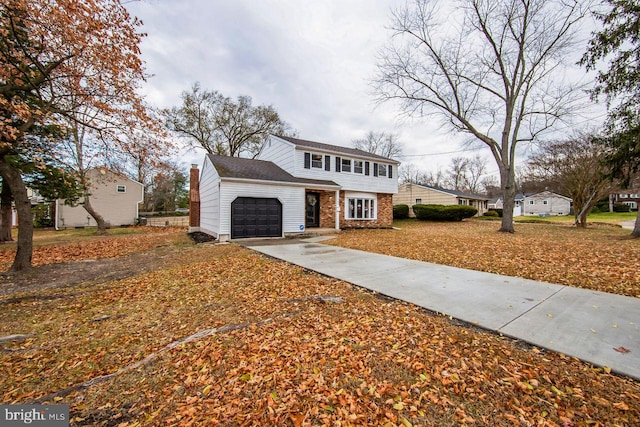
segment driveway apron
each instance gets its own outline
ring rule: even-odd
[[[458,268],[303,241],[288,240],[278,244],[265,245],[248,243],[246,247],[272,257],[399,299],[526,342],[575,357],[598,366],[607,366],[617,373],[640,379],[640,299],[558,285],[554,284]]]

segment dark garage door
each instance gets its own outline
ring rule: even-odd
[[[231,239],[243,238],[266,237],[282,237],[282,205],[276,198],[259,198],[239,197],[232,202],[231,209]]]

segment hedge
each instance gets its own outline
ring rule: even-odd
[[[409,206],[405,204],[399,204],[393,206],[393,218],[396,219],[405,219],[409,217]]]
[[[477,209],[473,207],[465,205],[429,205],[417,204],[412,207],[417,218],[421,220],[444,221],[462,221],[462,219],[473,217],[477,213]]]
[[[630,206],[622,203],[618,203],[613,206],[613,211],[616,212],[630,212]]]

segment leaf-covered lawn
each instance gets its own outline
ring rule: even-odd
[[[32,262],[35,266],[78,260],[85,260],[117,257],[171,242],[167,235],[185,231],[180,228],[146,227],[131,227],[111,229],[108,235],[102,236],[95,236],[95,229],[66,230],[62,231],[44,230],[37,230],[34,236],[34,248]],[[5,271],[10,267],[15,256],[16,241],[0,245],[0,271]]]
[[[516,234],[498,233],[499,222],[489,221],[468,221],[456,223],[442,223],[407,220],[394,224],[401,230],[359,230],[344,232],[328,243],[339,246],[447,265],[537,280],[636,297],[640,297],[640,239],[629,239],[629,231],[607,226],[578,229],[570,226],[539,224],[515,224]]]
[[[412,426],[482,425],[633,425],[640,417],[640,384],[559,354],[531,348],[509,339],[461,325],[408,304],[384,299],[340,281],[320,276],[233,245],[197,246],[185,244],[184,233],[175,231],[148,236],[152,240],[162,234],[164,240],[141,246],[138,234],[117,237],[120,256],[143,248],[151,257],[153,245],[175,245],[175,262],[151,272],[108,283],[84,283],[66,288],[49,288],[0,298],[0,337],[15,334],[33,335],[25,339],[0,343],[0,387],[3,403],[26,403],[39,399],[71,405],[72,425],[252,425],[259,426],[364,425]],[[84,241],[84,253],[95,257],[93,248],[103,253],[104,238]],[[128,366],[132,368],[91,387],[74,387],[89,380],[117,372]],[[206,329],[209,334],[183,344],[169,345]],[[343,302],[323,302],[313,296],[339,297]],[[50,253],[64,253],[64,249],[53,246]],[[130,366],[147,358],[144,365]]]

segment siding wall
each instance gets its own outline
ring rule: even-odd
[[[138,216],[138,203],[142,201],[144,196],[144,186],[137,182],[108,171],[103,175],[97,170],[91,170],[88,174],[92,186],[90,200],[97,212],[102,215],[107,223],[114,227],[124,225],[134,225]],[[57,222],[59,228],[74,227],[96,227],[97,225],[95,221],[82,206],[68,206],[61,200],[58,205]],[[117,192],[117,185],[125,185],[125,193]]]
[[[220,231],[220,202],[219,198],[220,188],[219,189],[220,177],[206,155],[205,159],[200,177],[200,228],[205,232],[212,233],[216,238]]]
[[[570,201],[562,197],[560,197],[551,193],[541,193],[534,195],[525,197],[524,208],[524,215],[537,215],[541,214],[558,215],[570,215]],[[530,205],[530,201],[534,201],[534,205]],[[544,203],[545,199],[547,202],[546,206]]]
[[[387,167],[392,167],[392,178],[387,177],[378,177],[373,175],[373,166],[374,160],[350,156],[347,154],[343,155],[314,150],[310,148],[300,147],[296,148],[293,144],[275,137],[270,137],[258,157],[261,160],[270,160],[286,171],[297,177],[332,181],[340,185],[344,190],[355,191],[362,191],[384,193],[396,193],[398,189],[398,165],[375,161],[376,163],[387,164]],[[343,172],[336,172],[336,156],[346,159],[368,161],[370,165],[370,175],[358,174]],[[330,157],[330,170],[314,168],[304,169],[304,152],[322,154],[324,166],[325,155]]]
[[[281,202],[282,206],[283,221],[282,225],[284,233],[299,233],[304,230],[305,218],[305,189],[302,187],[297,187],[267,183],[263,184],[259,183],[250,183],[228,182],[223,181],[221,186],[220,197],[220,221],[219,234],[222,240],[226,236],[230,236],[231,224],[231,203],[238,197],[272,198],[276,198]],[[300,231],[300,225],[304,227]],[[201,189],[204,187],[201,182]]]
[[[410,208],[409,213],[410,217],[415,217],[415,216],[411,207],[416,204],[416,199],[422,199],[421,204],[430,204],[453,205],[458,204],[456,196],[420,186],[411,184],[403,184],[398,188],[398,193],[393,195],[393,204],[407,204]]]
[[[353,191],[360,191],[382,193],[390,193],[395,194],[398,190],[398,177],[397,165],[389,165],[393,167],[392,178],[387,177],[373,176],[373,161],[360,158],[345,156],[340,158],[368,161],[370,164],[370,175],[358,174],[343,172],[336,172],[335,168],[336,156],[315,151],[296,149],[294,159],[294,171],[290,173],[295,176],[304,178],[326,180],[332,181],[341,186],[344,190]],[[304,152],[321,154],[330,158],[330,171],[316,168],[304,169]]]
[[[271,161],[294,176],[294,152],[295,150],[293,144],[283,140],[270,136],[268,140],[264,145],[257,158],[261,160]]]

